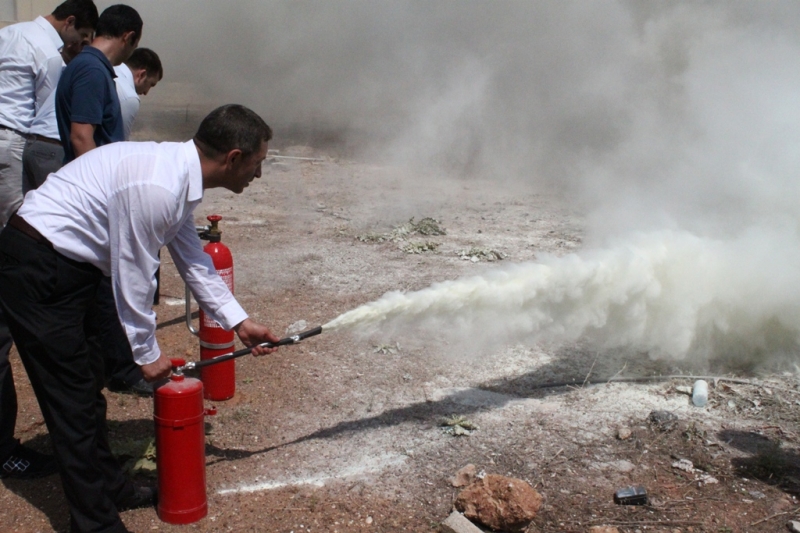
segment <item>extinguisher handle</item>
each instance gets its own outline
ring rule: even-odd
[[[196,362],[189,362],[182,368],[187,369],[195,369],[223,362],[243,356],[251,353],[253,346],[235,351],[231,353]],[[322,327],[321,326],[289,337],[282,338],[277,343],[269,342],[265,342],[258,345],[259,347],[270,348],[287,345],[294,344],[304,339],[322,333]]]

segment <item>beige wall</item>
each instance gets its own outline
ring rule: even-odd
[[[32,20],[40,15],[45,15],[50,13],[64,0],[16,0],[16,9],[18,21]]]
[[[15,7],[16,20],[6,20],[0,21],[0,27],[16,22],[32,20],[40,15],[45,15],[51,13],[55,7],[59,5],[64,0],[0,0],[3,4],[4,12],[11,11],[11,7]]]

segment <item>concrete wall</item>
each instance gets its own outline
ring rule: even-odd
[[[32,20],[40,15],[45,15],[50,13],[64,0],[15,0],[16,6],[16,13],[18,21]]]
[[[59,5],[63,0],[0,0],[0,27],[16,22],[32,20],[38,16],[51,13],[55,7]]]
[[[16,0],[0,0],[0,26],[4,26],[16,20]]]

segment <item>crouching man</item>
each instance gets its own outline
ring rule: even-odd
[[[156,322],[152,307],[159,248],[167,246],[178,270],[205,311],[225,328],[235,330],[242,342],[260,356],[275,351],[255,345],[267,341],[279,341],[265,326],[251,320],[217,274],[196,233],[193,210],[200,204],[205,189],[221,187],[240,194],[259,175],[273,131],[258,115],[243,106],[229,105],[216,109],[203,120],[194,138],[186,143],[115,143],[93,150],[52,174],[39,189],[32,191],[0,235],[0,301],[49,430],[70,512],[72,531],[126,531],[118,511],[156,503],[155,489],[137,486],[125,477],[108,446],[103,373],[102,349],[89,345],[87,339],[95,338],[93,315],[98,284],[105,277],[111,277],[118,315],[145,378],[150,382],[169,376],[171,367],[168,357],[161,353],[155,338]]]

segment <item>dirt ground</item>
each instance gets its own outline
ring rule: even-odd
[[[617,526],[620,532],[775,532],[800,515],[796,495],[800,489],[797,406],[800,392],[796,372],[732,375],[729,368],[705,371],[745,381],[711,380],[709,406],[697,409],[682,388],[691,386],[692,379],[608,382],[610,378],[685,374],[694,370],[646,358],[599,353],[590,346],[505,346],[500,338],[493,351],[462,357],[436,338],[419,342],[379,335],[364,339],[334,330],[258,359],[238,358],[235,398],[214,404],[219,412],[208,419],[207,470],[208,517],[192,525],[174,526],[161,522],[152,508],[122,513],[124,522],[131,531],[262,532],[436,531],[451,511],[457,491],[450,482],[456,472],[469,463],[484,471],[524,479],[543,495],[545,504],[527,532],[585,532],[595,525]],[[562,199],[521,189],[509,190],[488,179],[453,180],[438,176],[414,176],[414,194],[407,194],[407,171],[336,157],[326,150],[276,145],[282,156],[317,157],[323,161],[283,159],[265,163],[264,175],[240,196],[212,190],[196,215],[222,214],[223,240],[234,253],[236,295],[253,317],[268,324],[278,334],[320,325],[391,290],[412,290],[493,267],[492,254],[461,253],[471,249],[499,252],[505,262],[530,261],[543,252],[566,254],[581,247],[584,222]],[[3,481],[0,487],[0,523],[4,532],[67,531],[67,508],[57,475],[36,481]],[[197,342],[184,325],[183,285],[168,255],[164,254],[158,336],[161,348],[171,355],[198,358]],[[108,392],[111,439],[116,442],[153,437],[152,400]],[[17,435],[36,449],[48,450],[47,432],[19,359],[12,355],[20,403]],[[378,239],[411,219],[435,218],[447,235],[410,235],[399,241]],[[613,503],[614,491],[635,484],[647,488],[649,506],[623,506]],[[469,436],[453,436],[441,426],[442,417],[459,415],[479,426]],[[403,246],[436,242],[435,250],[407,254]],[[668,411],[677,418],[654,423],[652,411]]]

